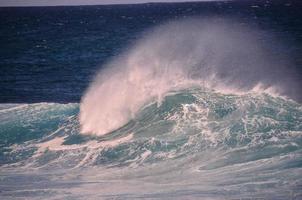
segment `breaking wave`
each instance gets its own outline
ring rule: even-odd
[[[289,68],[288,60],[275,52],[271,45],[274,41],[255,28],[248,27],[244,24],[226,20],[216,19],[190,19],[181,21],[171,22],[155,28],[144,34],[143,38],[136,42],[127,52],[111,61],[100,71],[82,99],[80,110],[80,120],[82,133],[87,134],[103,135],[111,132],[125,125],[129,120],[134,118],[138,111],[147,104],[155,101],[160,104],[164,96],[170,92],[192,87],[206,88],[227,94],[264,93],[286,96],[297,100],[300,94],[298,84],[293,70]]]
[[[101,70],[84,96],[81,103],[58,104],[54,103],[20,104],[0,104],[0,161],[3,185],[1,195],[15,197],[33,195],[37,198],[56,199],[60,198],[107,199],[115,198],[130,199],[141,198],[178,199],[234,199],[256,197],[267,199],[298,199],[302,197],[301,189],[302,181],[302,105],[291,99],[299,100],[298,88],[286,59],[281,57],[275,58],[267,48],[269,41],[262,37],[264,33],[248,28],[243,24],[220,20],[203,21],[192,19],[188,21],[171,22],[151,30],[127,52],[114,60]],[[6,184],[13,188],[7,189]]]

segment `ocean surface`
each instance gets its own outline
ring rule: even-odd
[[[0,8],[0,199],[212,199],[247,199],[302,200],[302,5],[300,1],[281,0],[253,1],[232,1],[183,3],[152,3],[146,4],[93,6]]]

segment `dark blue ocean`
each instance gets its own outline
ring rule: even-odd
[[[225,199],[302,199],[302,7],[302,3],[297,0],[239,0],[231,1],[176,3],[155,3],[128,5],[74,6],[56,7],[0,7],[0,199]]]
[[[146,29],[170,20],[180,19],[193,16],[206,17],[212,16],[221,18],[230,17],[241,20],[247,23],[253,23],[279,37],[286,46],[280,53],[286,54],[292,58],[293,63],[298,69],[301,81],[301,57],[302,39],[301,30],[302,26],[301,5],[300,1],[270,1],[266,2],[258,1],[238,1],[234,2],[178,3],[130,5],[59,7],[13,8],[0,8],[1,46],[0,53],[1,81],[0,87],[1,94],[0,101],[4,103],[55,102],[79,102],[83,93],[88,86],[90,81],[96,72],[103,64],[122,51],[126,51],[130,43],[140,37]]]

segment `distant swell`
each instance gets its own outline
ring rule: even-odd
[[[273,47],[276,42],[268,38],[266,33],[254,27],[247,27],[247,25],[229,20],[213,19],[189,19],[167,23],[150,30],[127,51],[104,66],[94,80],[82,99],[80,107],[80,115],[81,133],[88,134],[104,135],[121,127],[136,116],[137,112],[146,104],[156,101],[160,104],[167,93],[177,90],[194,87],[206,88],[224,93],[234,93],[238,94],[266,92],[272,95],[283,95],[295,100],[300,100],[299,87],[293,71],[287,58],[280,55]]]

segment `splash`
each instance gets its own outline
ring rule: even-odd
[[[113,60],[100,71],[82,99],[80,110],[81,133],[103,135],[112,132],[129,122],[144,105],[152,101],[156,101],[160,104],[165,95],[171,91],[195,86],[209,88],[224,93],[268,92],[277,95],[283,95],[293,98],[298,98],[298,86],[294,79],[293,71],[288,68],[289,64],[287,58],[275,54],[272,47],[274,41],[265,33],[254,27],[247,27],[247,25],[229,20],[213,19],[202,20],[197,18],[170,22],[150,30],[126,52]]]

